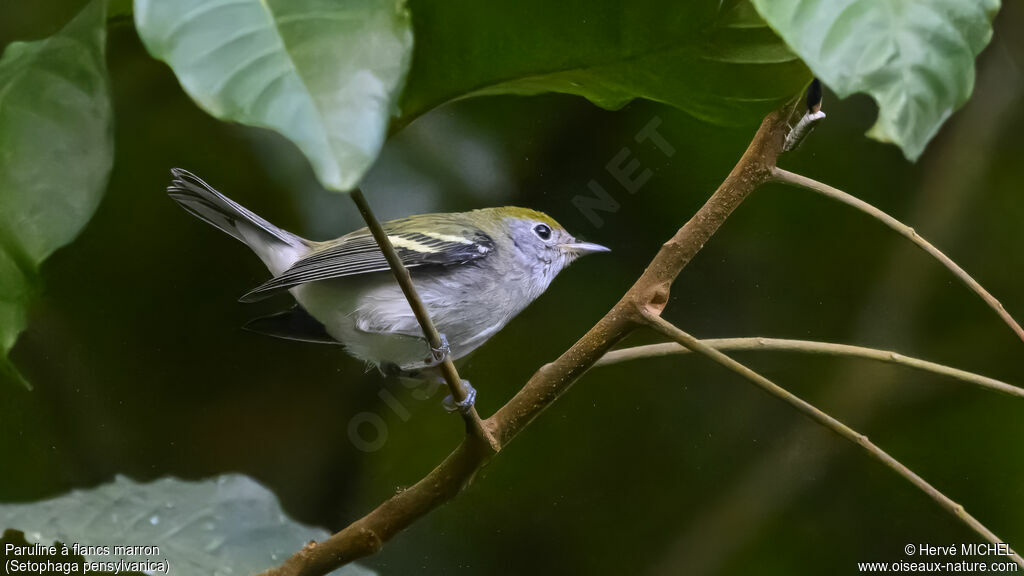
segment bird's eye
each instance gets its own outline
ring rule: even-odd
[[[537,236],[546,241],[546,240],[550,239],[552,231],[550,227],[544,224],[537,224],[533,229]]]

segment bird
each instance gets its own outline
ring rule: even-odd
[[[288,291],[297,303],[292,309],[254,320],[245,326],[251,330],[288,339],[341,345],[347,353],[386,374],[415,375],[435,367],[439,363],[373,235],[364,227],[329,241],[311,241],[279,228],[224,195],[187,170],[174,167],[168,193],[187,212],[247,245],[270,271],[272,278],[241,296],[240,302],[253,302]],[[444,340],[452,360],[463,358],[489,340],[549,287],[555,276],[582,255],[610,251],[602,245],[577,240],[547,214],[526,208],[506,206],[453,213],[419,214],[382,223],[382,227],[410,275],[425,308]]]

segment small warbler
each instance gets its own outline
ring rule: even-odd
[[[387,373],[414,373],[437,363],[409,304],[370,232],[365,227],[325,243],[310,241],[278,228],[220,193],[186,170],[173,168],[168,194],[190,213],[248,245],[264,263],[274,277],[241,297],[241,302],[255,301],[287,290],[299,304],[292,310],[251,321],[246,328],[280,337],[306,341],[342,344],[348,353]],[[548,288],[555,275],[581,255],[610,250],[594,243],[579,242],[547,214],[519,207],[500,207],[453,213],[415,215],[381,224],[404,265],[408,268],[425,307],[448,346],[453,361],[468,354],[488,340]]]

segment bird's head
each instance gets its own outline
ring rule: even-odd
[[[598,244],[579,241],[548,215],[531,209],[512,207],[494,208],[495,223],[501,234],[505,236],[517,266],[528,271],[541,293],[559,272],[579,257],[589,254],[610,251],[610,249]]]

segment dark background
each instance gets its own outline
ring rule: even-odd
[[[242,332],[244,321],[287,305],[285,299],[244,306],[235,299],[268,276],[248,249],[184,213],[163,193],[171,166],[187,167],[241,203],[289,230],[320,240],[357,228],[360,219],[348,198],[321,190],[300,153],[273,133],[217,122],[189,101],[166,66],[148,57],[129,23],[111,28],[108,53],[115,100],[117,158],[105,201],[80,238],[45,263],[41,298],[12,357],[36,390],[0,383],[0,501],[31,501],[102,483],[121,472],[141,481],[171,475],[195,480],[232,471],[250,474],[274,490],[291,516],[338,530],[429,470],[458,442],[462,423],[439,408],[440,396],[423,402],[334,348],[285,342]],[[858,561],[905,561],[904,544],[975,542],[979,538],[923,495],[860,451],[714,364],[686,356],[593,370],[484,469],[466,493],[422,519],[364,562],[384,574],[729,574],[854,573]],[[700,206],[742,153],[755,127],[712,127],[666,107],[641,101],[611,113],[574,96],[480,98],[448,105],[420,119],[391,140],[363,188],[381,218],[509,204],[545,210],[576,234],[614,248],[611,254],[586,258],[564,272],[547,293],[467,362],[461,372],[479,389],[478,407],[485,416],[506,402],[539,366],[557,356],[614,304],[665,240]],[[935,262],[874,220],[806,192],[769,185],[749,199],[681,275],[664,316],[700,337],[769,336],[834,341],[890,349],[1022,384],[1022,344],[985,305]],[[975,276],[1018,317],[1024,317],[1024,199],[1024,47],[1022,6],[1009,1],[997,18],[995,39],[981,57],[974,97],[946,126],[917,164],[907,163],[897,149],[864,138],[876,112],[870,99],[825,97],[826,120],[800,151],[785,156],[780,164],[861,197],[911,225]],[[737,358],[859,430],[944,491],[1011,544],[1024,548],[1024,405],[1018,400],[893,366],[759,352]],[[0,42],[43,37],[58,29],[81,5],[72,0],[25,3],[1,1]],[[628,195],[604,167],[625,146],[654,175],[636,195]],[[387,437],[380,451],[360,452],[348,438],[349,421],[361,411],[377,414],[387,422]],[[571,204],[593,178],[622,204],[597,228]],[[654,116],[677,152],[671,159],[632,138]],[[378,397],[384,385],[412,415],[406,421]]]

